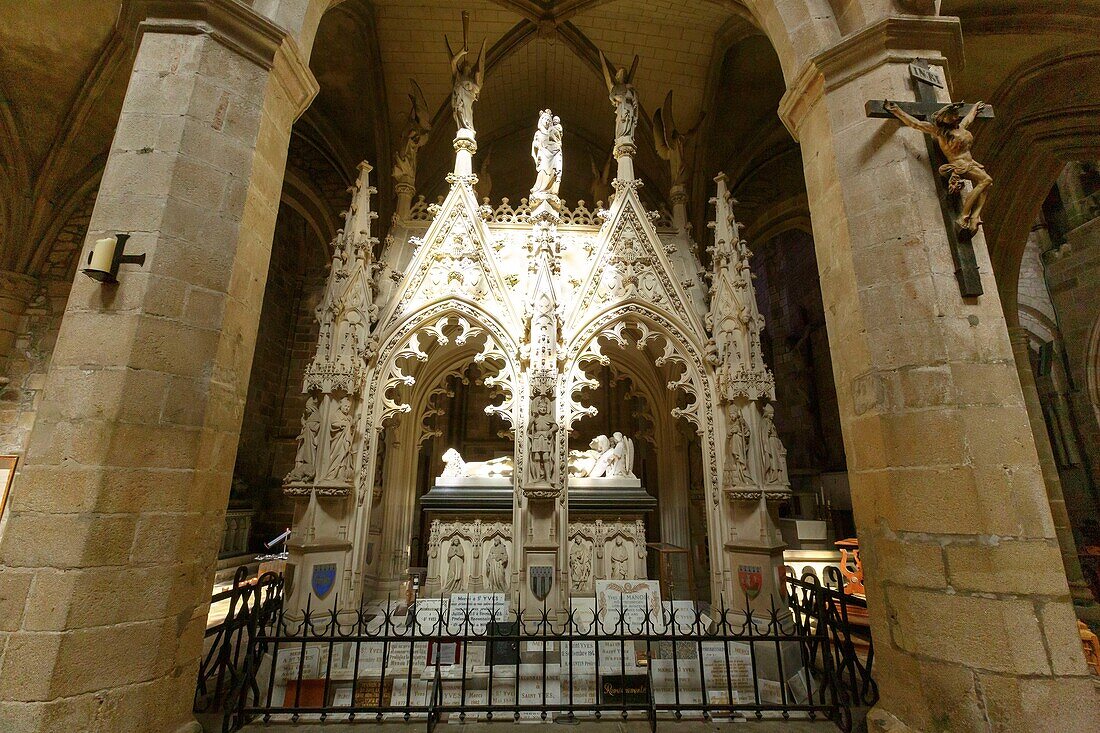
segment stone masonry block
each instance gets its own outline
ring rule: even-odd
[[[1002,465],[1006,466],[1037,465],[1038,459],[1033,436],[1024,406],[1019,404],[1014,406],[972,407],[960,413],[966,432],[969,452],[973,462],[978,465]],[[1015,395],[1021,394],[1015,389]]]
[[[873,530],[869,533],[861,533],[861,555],[866,573],[874,577],[888,578],[890,582],[906,586],[943,589],[948,585],[941,544],[933,542],[883,537]]]
[[[891,614],[891,636],[893,643],[909,653],[973,668],[1015,675],[1047,675],[1051,670],[1035,609],[1030,601],[967,596],[891,586],[886,593]]]
[[[1032,733],[1097,733],[1100,729],[1100,696],[1096,691],[1095,682],[1084,677],[1076,679],[1041,677],[1029,678],[983,673],[979,673],[977,678],[989,715],[988,729],[994,733],[1016,733],[1023,730]]]
[[[944,549],[947,560],[948,579],[952,587],[959,591],[1027,595],[1039,595],[1063,598],[1068,598],[1068,587],[1064,578],[1055,573],[1037,574],[1034,567],[1061,567],[1060,550],[1055,542],[1048,540],[1024,540],[1002,539],[968,543],[948,544]]]
[[[0,631],[15,631],[21,628],[26,600],[30,591],[33,576],[31,572],[14,568],[0,567]]]
[[[1054,673],[1058,675],[1076,675],[1085,676],[1089,673],[1085,666],[1084,657],[1077,626],[1077,618],[1073,605],[1066,599],[1053,601],[1037,601],[1045,641]]]
[[[0,563],[13,568],[67,568],[93,565],[123,565],[127,564],[134,534],[134,518],[124,515],[98,516],[63,514],[26,514],[14,513],[8,517],[4,538],[5,542],[0,547]]]

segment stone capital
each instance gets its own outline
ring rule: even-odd
[[[306,109],[319,90],[319,85],[308,66],[308,62],[294,38],[288,32],[248,6],[236,0],[125,0],[116,25],[122,35],[132,35],[134,49],[139,46],[141,38],[147,33],[158,33],[182,35],[205,35],[273,74],[286,92],[288,100],[296,107],[296,117]]]
[[[778,113],[785,126],[795,139],[806,115],[827,92],[859,79],[878,67],[888,64],[907,64],[917,58],[927,59],[931,64],[941,67],[950,88],[950,72],[963,67],[963,43],[960,20],[953,17],[895,16],[881,20],[846,38],[811,58],[790,83],[780,102]]]

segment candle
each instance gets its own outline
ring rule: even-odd
[[[110,272],[112,268],[117,238],[113,236],[97,240],[94,246],[90,260],[88,269],[106,272]]]

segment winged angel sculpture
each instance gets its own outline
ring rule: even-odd
[[[415,183],[418,150],[426,143],[432,127],[431,118],[423,92],[415,80],[410,79],[410,92],[408,96],[411,103],[409,117],[403,132],[400,150],[394,157],[393,172],[394,180],[411,185]]]
[[[687,145],[698,130],[706,116],[706,112],[701,112],[694,126],[682,134],[677,128],[673,116],[673,93],[671,89],[667,94],[663,105],[654,112],[653,118],[655,143],[657,151],[661,158],[669,162],[672,186],[686,186],[688,182],[688,168],[686,158]]]
[[[463,46],[457,52],[453,50],[446,35],[445,40],[450,58],[453,84],[452,93],[452,112],[458,128],[474,132],[473,115],[473,103],[477,101],[484,78],[485,39],[476,58],[471,60],[469,55],[468,38],[469,12],[463,12]]]
[[[639,109],[637,94],[633,82],[639,63],[639,58],[636,54],[629,70],[624,67],[617,67],[610,63],[601,51],[599,55],[606,85],[609,93],[609,98],[616,110],[616,129],[615,136],[616,144],[624,143],[633,144]]]

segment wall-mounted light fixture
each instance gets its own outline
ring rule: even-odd
[[[123,233],[96,240],[89,255],[87,267],[82,270],[88,276],[102,283],[113,284],[118,282],[117,276],[120,264],[131,264],[144,265],[146,255],[128,255],[124,254],[125,245],[130,235]]]

